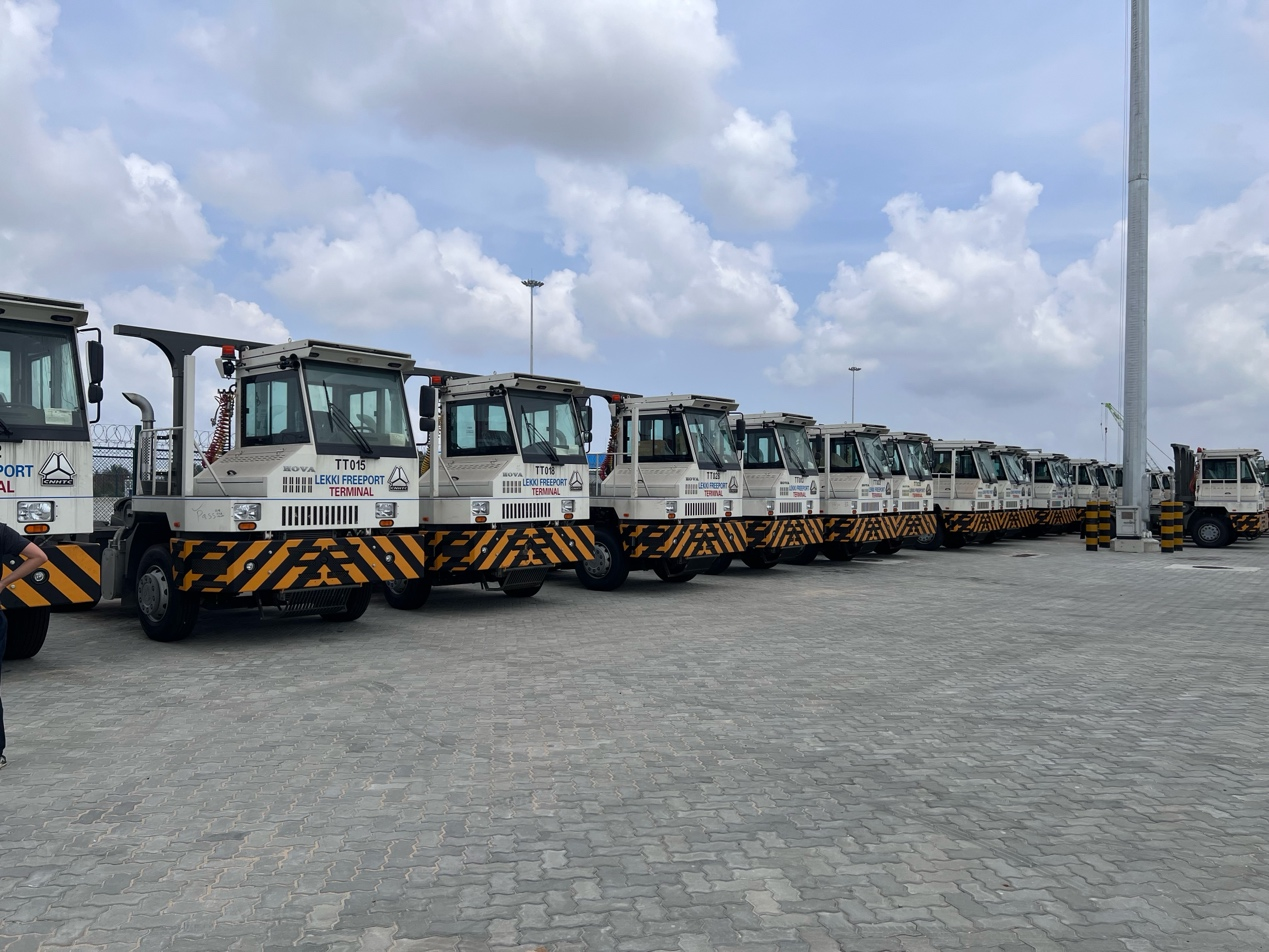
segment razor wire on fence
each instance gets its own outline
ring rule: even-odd
[[[99,423],[92,425],[94,521],[98,523],[111,523],[118,504],[139,491],[152,492],[155,486],[163,487],[167,481],[169,466],[169,442],[165,431],[143,431],[139,425],[108,424]],[[197,447],[208,445],[210,432],[196,431],[193,452],[197,469],[202,463]]]

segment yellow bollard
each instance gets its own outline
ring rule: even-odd
[[[1089,502],[1086,507],[1084,517],[1084,535],[1086,546],[1086,551],[1097,551],[1098,547],[1099,525],[1099,510],[1096,502]]]
[[[1098,544],[1100,548],[1109,548],[1111,540],[1111,524],[1112,504],[1108,501],[1102,501],[1099,505]]]
[[[1173,529],[1171,503],[1165,500],[1160,507],[1160,550],[1164,553],[1171,553],[1173,549]]]
[[[1173,551],[1178,552],[1182,551],[1184,547],[1184,503],[1180,501],[1174,501],[1173,504],[1174,533],[1173,538]]]

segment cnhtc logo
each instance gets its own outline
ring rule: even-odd
[[[732,476],[729,481],[728,488],[729,493],[737,493],[739,489],[738,481],[736,477]]]
[[[49,486],[70,486],[74,485],[75,470],[65,455],[60,452],[52,452],[39,471],[42,485]]]
[[[568,485],[569,489],[574,492],[578,492],[582,490],[583,484],[581,477],[578,473],[574,472],[570,478]]]
[[[409,489],[409,480],[403,467],[398,465],[394,467],[387,481],[389,491],[398,492],[407,492]]]

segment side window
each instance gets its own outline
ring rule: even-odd
[[[1091,487],[1092,483],[1089,472],[1088,467],[1084,465],[1077,466],[1077,481],[1078,485],[1087,485]]]
[[[865,473],[865,468],[855,438],[851,436],[832,440],[832,455],[831,464],[834,471],[849,473]]]
[[[777,443],[776,432],[772,429],[750,430],[746,435],[744,463],[746,467],[773,467],[781,465],[781,459]]]
[[[1053,479],[1047,461],[1043,460],[1038,460],[1035,464],[1033,480],[1037,483],[1052,483]]]
[[[641,462],[692,462],[692,457],[687,434],[681,416],[674,414],[649,415],[641,414],[639,420],[639,433],[638,454]],[[630,459],[630,417],[622,421],[626,460]],[[753,439],[750,433],[746,441]]]
[[[1246,459],[1240,459],[1241,478],[1241,482],[1246,483],[1256,483],[1257,481],[1249,463]]]
[[[301,398],[298,374],[291,372],[250,376],[243,384],[242,446],[300,443],[308,442],[308,430]]]
[[[1213,481],[1237,481],[1237,460],[1230,458],[1224,459],[1203,459],[1203,479]]]
[[[952,472],[952,455],[951,451],[940,451],[936,450],[933,454],[933,463],[931,469],[933,474],[938,475],[950,476]]]
[[[461,456],[512,454],[517,453],[516,444],[511,429],[509,416],[504,399],[499,397],[451,403],[446,410],[446,455]]]
[[[957,478],[979,479],[979,476],[972,453],[968,451],[958,451],[956,454],[956,470],[955,474]]]

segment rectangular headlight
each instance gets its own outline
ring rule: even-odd
[[[375,502],[375,519],[395,519],[397,512],[397,502]]]
[[[47,523],[54,520],[54,501],[19,501],[17,505],[17,518],[19,523]]]
[[[260,503],[236,503],[232,504],[232,521],[238,522],[249,521],[259,521],[261,517],[262,507]]]
[[[489,516],[490,512],[490,502],[487,500],[473,500],[471,503],[471,512],[473,516]]]
[[[571,498],[561,499],[561,511],[564,513],[575,513],[575,500]]]
[[[678,500],[676,499],[665,500],[665,510],[667,514],[673,513],[677,513],[678,509]]]

